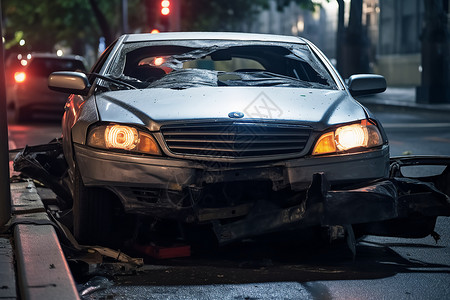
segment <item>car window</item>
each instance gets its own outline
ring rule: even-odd
[[[27,70],[28,73],[39,77],[48,77],[52,72],[61,71],[85,71],[85,67],[83,63],[79,60],[65,59],[39,58],[34,58],[30,63]]]
[[[189,47],[186,42],[181,42],[177,45],[171,44],[165,45],[161,44],[153,45],[149,43],[124,44],[109,70],[113,76],[130,82],[137,81],[140,88],[186,88],[198,86],[275,86],[319,88],[326,89],[337,89],[336,85],[325,67],[311,51],[307,45],[297,44],[250,42],[246,44],[235,42],[218,41],[212,42],[210,41],[201,47]]]

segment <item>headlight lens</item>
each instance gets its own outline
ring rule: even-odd
[[[328,132],[322,135],[318,140],[315,146],[312,154],[315,155],[326,154],[345,151],[357,148],[370,148],[379,146],[383,144],[382,138],[377,126],[370,121],[364,119],[361,123],[342,126],[331,132]]]
[[[161,151],[154,138],[149,133],[142,131],[130,126],[115,124],[108,125],[104,125],[93,128],[88,134],[87,145],[98,148],[107,149],[116,149],[155,155],[161,155]]]

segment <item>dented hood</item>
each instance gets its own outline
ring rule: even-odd
[[[186,120],[217,119],[230,119],[229,114],[233,112],[239,112],[244,114],[241,120],[267,119],[285,121],[300,121],[306,124],[316,124],[318,128],[336,124],[349,122],[366,118],[365,111],[359,103],[349,96],[347,91],[318,89],[278,87],[259,88],[251,87],[198,87],[185,89],[166,89],[160,88],[106,92],[95,97],[100,119],[107,122],[131,123],[147,126],[152,123],[163,124],[169,122]]]

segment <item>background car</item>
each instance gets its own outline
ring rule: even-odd
[[[383,77],[375,75],[353,75],[346,85],[327,58],[309,41],[296,37],[233,33],[165,33],[124,35],[106,50],[88,76],[74,72],[55,72],[48,78],[51,89],[77,94],[68,100],[62,123],[63,135],[62,145],[68,168],[70,187],[73,197],[74,234],[81,243],[109,243],[124,228],[121,216],[140,215],[137,231],[148,232],[162,227],[165,234],[196,240],[206,239],[205,231],[211,233],[221,245],[241,239],[281,231],[319,232],[334,226],[346,226],[346,231],[352,231],[352,224],[372,224],[361,232],[394,234],[395,228],[385,229],[379,222],[408,216],[397,205],[396,184],[389,178],[389,145],[382,126],[368,110],[351,96],[385,91],[386,83]],[[426,232],[412,229],[417,236]]]
[[[12,88],[9,94],[9,106],[14,108],[16,122],[22,122],[28,120],[34,115],[41,112],[52,113],[62,115],[65,102],[69,94],[64,94],[55,92],[49,89],[47,85],[48,77],[52,72],[59,71],[85,71],[84,59],[80,56],[57,56],[56,54],[38,53],[34,53],[29,56],[20,60],[21,68],[15,68],[13,76],[14,80]]]

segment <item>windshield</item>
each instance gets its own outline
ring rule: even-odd
[[[182,89],[203,86],[260,86],[303,87],[325,89],[337,89],[336,85],[324,66],[311,52],[308,46],[300,44],[248,42],[206,41],[193,43],[189,41],[178,42],[174,41],[163,43],[136,43],[124,44],[107,70],[105,75],[120,79],[139,88],[163,88]],[[102,84],[111,84],[106,82]]]

